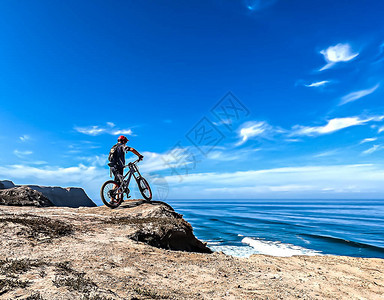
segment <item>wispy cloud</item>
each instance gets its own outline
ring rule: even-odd
[[[245,1],[245,4],[248,10],[253,11],[258,11],[263,9],[267,7],[272,5],[278,1],[276,0],[242,0]]]
[[[295,136],[314,136],[318,135],[329,134],[340,130],[346,128],[353,126],[363,125],[371,121],[380,121],[384,119],[384,116],[376,116],[368,118],[363,119],[357,116],[355,117],[335,118],[328,121],[326,125],[320,126],[314,126],[314,127],[298,125],[294,126],[290,135]]]
[[[14,154],[18,157],[22,159],[26,158],[25,157],[30,155],[34,153],[33,152],[28,150],[21,151],[16,149],[16,150],[13,151]]]
[[[32,138],[28,135],[24,135],[18,138],[23,142],[25,142],[31,139]]]
[[[347,103],[352,102],[371,94],[377,90],[379,88],[380,84],[376,84],[375,86],[369,89],[362,90],[353,92],[346,95],[342,97],[342,98],[339,105],[343,105]]]
[[[99,167],[104,167],[107,165],[108,161],[108,155],[104,154],[100,155],[95,155],[86,157],[84,156],[77,157],[78,160],[82,162],[87,162],[88,165]]]
[[[346,43],[346,44],[339,43],[338,45],[328,47],[328,48],[320,51],[320,52],[324,57],[327,63],[325,66],[320,69],[320,71],[322,71],[330,68],[336,64],[337,63],[342,62],[346,62],[350,61],[359,55],[359,53],[354,53],[350,45]]]
[[[227,149],[229,148],[216,149],[212,151],[207,155],[207,159],[215,161],[223,162],[228,161],[239,161],[252,157],[253,161],[257,158],[255,154],[260,151],[261,151],[261,148],[250,148],[246,147],[248,148],[238,149]]]
[[[326,80],[325,81],[321,81],[310,83],[312,84],[304,85],[307,87],[320,87],[325,85],[331,82]]]
[[[154,172],[169,169],[176,168],[174,169],[181,168],[187,168],[194,162],[189,159],[189,152],[187,148],[173,148],[172,152],[160,153],[145,151],[143,153],[144,159],[140,167],[143,172]]]
[[[240,141],[235,145],[241,145],[243,144],[250,139],[259,137],[266,138],[270,138],[275,132],[280,130],[274,128],[266,122],[262,121],[251,121],[243,124],[240,129],[239,133]]]
[[[382,43],[379,48],[379,52],[377,56],[375,61],[374,62],[375,64],[380,63],[384,61],[384,43]]]
[[[373,138],[366,138],[362,140],[359,144],[362,144],[375,141],[378,139],[375,137]]]
[[[84,134],[94,136],[102,134],[106,132],[106,129],[104,128],[100,128],[97,126],[90,126],[86,127],[75,127],[74,129],[79,132]]]
[[[371,154],[381,149],[383,147],[379,145],[373,145],[372,147],[362,152],[362,153],[366,155]]]
[[[338,153],[338,150],[329,150],[331,151],[327,151],[319,153],[318,153],[312,156],[315,158],[328,157],[334,155]]]
[[[111,131],[110,134],[115,135],[131,135],[131,136],[133,135],[133,131],[130,129],[123,130],[125,129],[121,130],[119,130]]]
[[[223,119],[218,122],[212,122],[213,124],[217,126],[226,125],[230,125],[232,124],[232,120],[230,119]]]
[[[88,135],[93,136],[102,135],[100,134],[120,135],[134,135],[132,130],[130,129],[117,129],[115,128],[115,124],[111,122],[107,122],[107,126],[105,127],[101,127],[96,125],[94,126],[81,127],[75,126],[74,128],[77,132]]]

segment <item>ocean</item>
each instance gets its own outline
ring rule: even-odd
[[[193,226],[195,235],[201,240],[207,242],[209,247],[214,251],[219,251],[238,257],[247,257],[253,254],[264,254],[278,256],[307,255],[342,255],[358,257],[365,257],[384,258],[384,200],[204,200],[167,200],[167,202]]]

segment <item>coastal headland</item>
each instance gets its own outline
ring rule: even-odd
[[[167,204],[160,202],[147,203],[139,199],[123,202],[121,207],[112,210],[104,206],[71,208],[66,207],[0,206],[0,229],[2,237],[0,251],[0,299],[7,299],[371,299],[384,299],[384,259],[337,256],[310,256],[276,257],[255,254],[249,258],[237,258],[220,253],[213,253],[201,242],[194,237],[192,227]]]

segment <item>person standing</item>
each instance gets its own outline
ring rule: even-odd
[[[108,167],[109,166],[111,171],[114,176],[114,181],[120,184],[123,177],[125,162],[125,153],[129,151],[133,152],[134,154],[138,156],[139,160],[139,161],[143,159],[144,156],[142,155],[135,149],[126,145],[129,140],[124,136],[122,135],[118,137],[118,143],[113,146],[110,151],[108,160],[109,159],[110,163],[108,163]]]

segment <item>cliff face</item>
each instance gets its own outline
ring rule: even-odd
[[[255,255],[248,259],[239,259],[219,253],[210,254],[169,250],[173,249],[211,252],[193,236],[192,227],[166,203],[147,203],[133,200],[124,202],[119,208],[112,210],[106,207],[81,208],[0,206],[0,299],[297,299],[381,299],[384,294],[384,260],[329,256],[308,257],[302,256],[286,258]]]
[[[82,188],[77,188],[71,187],[67,188],[57,187],[46,187],[42,186],[28,185],[32,189],[38,191],[45,195],[55,206],[76,208],[81,206],[88,207],[95,207],[96,205],[86,194]]]
[[[71,207],[76,208],[81,206],[88,207],[95,207],[96,205],[86,194],[84,190],[80,188],[76,188],[70,187],[71,188],[53,187],[42,186],[30,185],[22,186],[23,187],[27,187],[35,191],[42,193],[54,206],[67,207]],[[11,181],[5,180],[0,182],[0,191],[3,189],[9,189],[18,187],[22,187],[18,185],[16,185]]]

